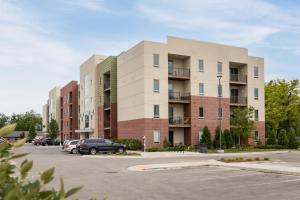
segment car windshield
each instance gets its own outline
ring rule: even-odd
[[[105,139],[105,143],[112,144],[112,141],[107,139]]]

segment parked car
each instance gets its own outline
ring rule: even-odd
[[[66,147],[66,144],[71,140],[65,140],[62,145],[62,150],[65,151],[66,149],[65,145]]]
[[[76,146],[79,141],[80,140],[71,140],[67,142],[64,144],[64,150],[72,154],[74,154],[78,152]]]
[[[78,151],[81,155],[82,154],[88,153],[94,155],[98,153],[96,152],[115,152],[124,153],[126,150],[126,145],[121,144],[112,142],[111,140],[100,138],[96,139],[86,139],[80,140],[80,141],[77,145]]]
[[[42,146],[49,145],[59,145],[60,143],[61,142],[57,139],[45,138],[43,140],[42,138],[41,144]]]
[[[32,143],[34,145],[41,145],[42,141],[42,137],[37,136],[37,138],[36,136]]]

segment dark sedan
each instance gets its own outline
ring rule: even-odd
[[[98,153],[96,152],[105,152],[124,153],[126,150],[126,145],[121,144],[112,142],[111,140],[99,138],[100,139],[84,139],[80,141],[77,145],[78,151],[81,155],[82,154],[88,153],[94,155]]]

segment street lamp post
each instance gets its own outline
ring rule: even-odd
[[[222,147],[222,140],[221,129],[222,131],[221,125],[221,121],[222,119],[220,115],[222,114],[219,112],[223,112],[220,110],[222,109],[221,102],[221,81],[222,75],[220,74],[217,75],[218,81],[218,97],[219,101],[218,114],[219,130],[219,134],[220,146],[220,152],[223,152]]]

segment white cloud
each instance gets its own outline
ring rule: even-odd
[[[278,7],[272,4],[262,0],[243,0],[242,2],[239,0],[213,0],[207,1],[191,0],[187,0],[183,2],[180,0],[174,0],[170,1],[166,0],[160,1],[144,1],[137,6],[137,10],[145,17],[154,22],[170,27],[180,29],[184,31],[192,31],[201,34],[209,34],[214,40],[229,43],[243,45],[247,45],[263,41],[263,40],[272,35],[280,32],[287,28],[286,26],[290,25],[289,28],[293,27],[291,23],[298,23],[296,18],[293,18],[284,12]],[[287,24],[282,22],[289,22]]]
[[[67,0],[65,1],[67,5],[73,7],[71,8],[79,9],[83,9],[91,11],[99,11],[108,12],[109,10],[105,5],[103,0]]]

